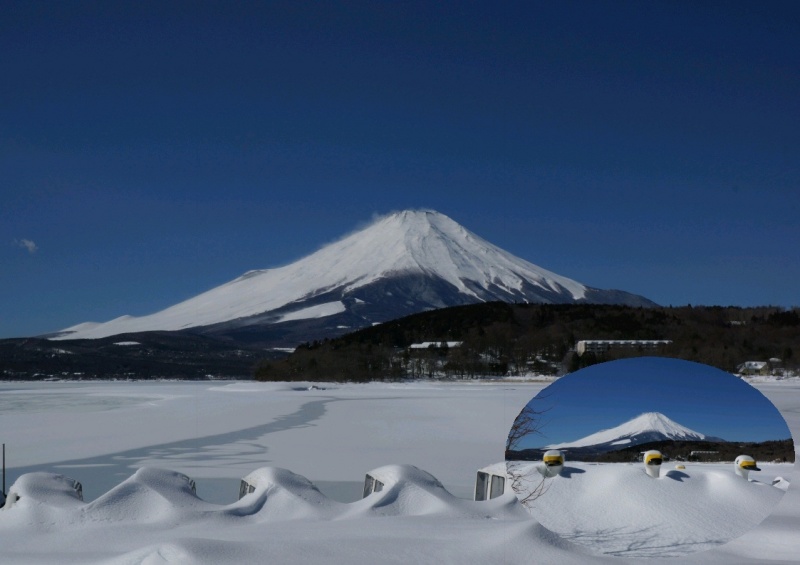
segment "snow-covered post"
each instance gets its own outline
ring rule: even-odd
[[[741,455],[736,458],[734,463],[735,469],[735,473],[748,481],[750,471],[760,471],[761,469],[757,467],[756,462],[753,457],[746,455]]]
[[[648,475],[653,478],[660,478],[660,470],[663,459],[662,454],[656,450],[650,450],[645,452],[643,458],[645,466],[645,470]]]
[[[564,456],[562,452],[558,450],[549,450],[544,453],[543,460],[544,464],[540,471],[545,478],[551,478],[557,476],[563,468],[564,464]]]

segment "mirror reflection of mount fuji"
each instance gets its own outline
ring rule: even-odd
[[[655,449],[675,461],[732,461],[743,452],[762,461],[794,461],[794,445],[787,425],[771,402],[749,384],[718,369],[685,361],[661,358],[639,358],[596,365],[566,376],[544,389],[528,403],[528,408],[538,416],[532,431],[513,445],[506,455],[506,460],[539,461],[547,450],[560,449],[568,461],[607,462],[634,462],[645,451]]]
[[[529,449],[516,453],[518,460],[538,460],[544,451],[556,449],[569,453],[571,459],[615,460],[614,456],[601,457],[609,453],[623,450],[627,453],[630,448],[645,446],[652,448],[672,446],[678,441],[693,445],[697,444],[701,447],[709,447],[710,443],[729,443],[725,439],[707,435],[684,426],[676,422],[660,412],[645,412],[613,428],[602,430],[571,442],[565,442],[547,445],[537,449]]]
[[[677,557],[722,545],[754,528],[771,513],[789,488],[794,469],[795,450],[789,429],[778,409],[761,393],[746,382],[719,369],[678,359],[647,357],[613,361],[587,367],[555,381],[529,401],[514,421],[506,442],[506,475],[520,503],[547,529],[596,553],[639,559]]]

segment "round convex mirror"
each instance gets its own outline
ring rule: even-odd
[[[567,375],[545,388],[525,405],[511,428],[506,445],[506,472],[516,495],[532,515],[546,528],[596,553],[630,558],[675,557],[719,546],[753,529],[771,513],[788,488],[796,453],[789,428],[776,407],[752,385],[730,374],[710,366],[674,359],[645,357],[601,363]]]

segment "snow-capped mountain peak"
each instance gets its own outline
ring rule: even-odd
[[[431,210],[408,210],[394,213],[379,219],[365,229],[322,249],[303,261],[316,260],[340,271],[339,278],[353,280],[349,288],[363,285],[366,281],[381,278],[391,273],[414,273],[437,276],[445,280],[463,292],[478,297],[470,283],[485,287],[495,284],[511,292],[519,291],[525,280],[534,281],[543,289],[555,292],[567,291],[574,300],[583,298],[587,290],[586,286],[546,270],[514,256],[475,235],[445,215]]]
[[[564,303],[580,301],[603,303],[653,304],[644,298],[619,291],[605,291],[594,289],[520,259],[477,236],[445,215],[431,210],[406,210],[380,217],[366,227],[322,248],[308,256],[284,267],[249,271],[232,281],[156,313],[140,317],[123,317],[101,324],[80,324],[59,332],[60,339],[97,338],[124,333],[160,330],[172,331],[211,326],[218,328],[253,327],[300,320],[342,318],[331,327],[361,327],[433,308],[489,301]]]
[[[659,412],[645,412],[613,428],[602,430],[575,441],[548,446],[548,448],[578,448],[612,446],[619,448],[655,441],[669,440],[692,441],[703,441],[709,439],[706,435],[681,425]]]
[[[660,433],[672,439],[705,439],[705,435],[690,429],[677,423],[663,414],[658,412],[646,412],[613,429],[629,436],[643,433],[654,432]]]

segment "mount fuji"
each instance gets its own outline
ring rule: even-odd
[[[427,210],[406,210],[384,216],[365,228],[284,267],[250,271],[227,283],[156,313],[139,317],[123,316],[104,323],[83,323],[47,336],[51,339],[94,339],[122,334],[152,331],[186,331],[252,343],[294,346],[305,340],[339,335],[356,329],[430,309],[490,301],[545,303],[588,303],[651,306],[656,305],[646,298],[619,290],[599,290],[546,270],[513,255],[482,239],[443,214]]]
[[[572,442],[551,445],[542,449],[590,449],[597,452],[611,451],[617,449],[653,442],[668,440],[687,441],[725,441],[718,438],[710,437],[681,425],[659,412],[646,412],[611,429],[602,430]]]

